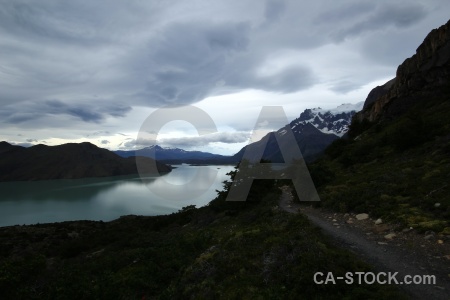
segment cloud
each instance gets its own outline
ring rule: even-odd
[[[24,142],[20,143],[11,143],[14,145],[25,147],[27,147],[25,148],[31,147],[35,145],[31,143],[26,142],[28,143],[23,143]]]
[[[404,3],[402,4],[390,4],[392,3],[385,4],[383,3],[376,8],[373,13],[364,15],[364,17],[350,25],[347,26],[332,33],[332,36],[335,40],[340,42],[347,38],[357,36],[367,32],[381,30],[393,26],[399,28],[403,28],[408,27],[423,20],[427,13],[426,8],[422,5],[413,3],[409,4]],[[359,6],[358,10],[361,9],[370,8],[369,4],[367,7]]]
[[[107,140],[102,140],[99,142],[103,145],[104,145],[111,143]]]
[[[330,89],[331,90],[337,93],[344,94],[346,94],[350,92],[358,89],[362,87],[364,85],[356,80],[342,79],[331,84]]]
[[[140,103],[152,106],[177,105],[189,104],[201,100],[213,91],[218,81],[224,80],[223,75],[232,64],[236,56],[246,51],[249,43],[250,25],[244,22],[236,22],[218,23],[210,21],[206,22],[191,21],[186,23],[175,23],[165,27],[161,35],[148,41],[139,54],[132,58],[138,60],[130,64],[142,66],[140,73],[141,78],[145,78],[145,88],[131,96]]]
[[[324,102],[338,106],[345,96],[344,102],[360,102],[367,95],[359,94],[363,85],[395,76],[396,66],[413,53],[428,32],[448,21],[449,1],[398,0],[362,1],[353,0],[310,2],[290,0],[206,1],[189,0],[176,2],[166,1],[110,0],[57,2],[50,0],[31,1],[23,0],[3,0],[0,9],[0,83],[0,119],[2,140],[17,134],[32,131],[28,136],[51,142],[82,139],[101,131],[94,139],[100,144],[103,139],[110,141],[110,148],[120,143],[120,133],[133,137],[145,118],[154,108],[189,104],[200,105],[209,98],[217,98],[210,111],[219,115],[226,130],[237,131],[252,130],[244,124],[252,107],[264,105],[282,105],[289,107],[291,116],[302,111],[307,102],[319,106]]]
[[[57,115],[68,115],[73,117],[76,119],[91,123],[99,123],[109,116],[118,117],[124,117],[131,109],[131,107],[125,105],[110,103],[105,104],[101,103],[67,103],[57,100],[49,100],[42,102],[24,102],[17,105],[0,107],[0,115],[3,123],[17,124]]]
[[[292,66],[284,69],[277,73],[273,74],[269,76],[262,76],[254,80],[253,86],[258,88],[262,90],[279,92],[286,93],[292,93],[313,86],[315,83],[315,76],[313,72],[310,68],[303,66]]]
[[[220,132],[218,133],[209,134],[196,137],[185,137],[165,139],[161,140],[160,144],[165,146],[174,147],[186,148],[197,147],[205,146],[212,143],[221,143],[230,144],[247,142],[250,137],[250,133],[246,132]]]
[[[279,20],[282,16],[286,9],[286,2],[285,2],[281,0],[267,0],[265,5],[264,14],[265,19],[267,23],[271,23]]]
[[[155,143],[161,146],[167,147],[190,148],[196,148],[206,146],[213,143],[218,143],[231,144],[247,142],[250,137],[250,132],[217,132],[219,133],[205,134],[207,135],[186,137],[170,138],[161,139],[156,141],[155,140],[142,138],[136,139],[132,139],[127,141],[123,141],[121,147],[127,149],[131,148],[138,149],[154,145]]]
[[[101,131],[97,131],[87,134],[86,137],[96,136],[100,136],[111,135],[111,133],[109,131],[105,130],[99,130]]]

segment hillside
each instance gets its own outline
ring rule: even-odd
[[[103,177],[133,174],[137,174],[136,162],[136,157],[123,158],[105,149],[100,148],[90,143],[82,143],[78,144],[72,143],[55,146],[38,145],[28,148],[11,145],[5,142],[0,142],[0,181],[40,180],[59,179],[73,179],[91,177]],[[157,170],[148,169],[145,173],[154,174],[158,174],[158,172],[170,172],[170,167],[157,162]],[[143,165],[152,165],[153,159],[140,157],[137,159],[143,162]]]
[[[342,211],[367,212],[374,216],[398,224],[399,229],[414,227],[420,232],[434,232],[444,238],[450,234],[450,94],[450,22],[437,29],[433,30],[418,48],[416,54],[398,67],[396,78],[389,82],[385,86],[375,88],[369,95],[363,110],[355,116],[348,134],[349,138],[337,141],[326,150],[326,156],[310,168],[320,194],[323,206]]]

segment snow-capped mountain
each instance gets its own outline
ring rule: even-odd
[[[304,158],[308,161],[311,161],[318,157],[325,149],[329,145],[334,141],[342,137],[348,131],[353,115],[362,109],[364,102],[355,104],[344,104],[332,109],[325,109],[319,108],[307,109],[301,113],[299,117],[275,132],[269,133],[259,141],[246,146],[233,156],[237,159],[241,159],[246,149],[250,147],[250,153],[255,152],[259,149],[267,144],[264,151],[263,158],[275,162],[282,162],[283,160],[275,135],[276,134],[282,137],[290,126]]]
[[[322,132],[326,134],[333,134],[339,137],[341,137],[348,131],[353,115],[363,109],[364,102],[360,102],[356,104],[343,104],[333,109],[324,109],[320,108],[307,109],[301,113],[299,117],[290,123],[291,129],[295,132],[299,133],[303,131],[305,125],[309,123]]]

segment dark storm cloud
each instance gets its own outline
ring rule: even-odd
[[[111,135],[111,133],[109,131],[105,130],[99,130],[101,131],[97,131],[87,134],[86,137],[99,136]]]
[[[347,93],[381,77],[370,68],[378,64],[394,65],[408,54],[404,49],[415,48],[427,32],[446,21],[449,3],[443,0],[421,1],[358,1],[354,0],[309,2],[289,0],[207,1],[196,0],[175,2],[163,1],[50,1],[4,0],[0,6],[0,122],[29,128],[31,123],[37,128],[54,128],[65,119],[64,127],[77,127],[80,123],[99,124],[113,118],[126,118],[132,106],[155,107],[196,103],[208,96],[253,89],[282,94],[303,91],[319,83],[338,94]],[[347,70],[348,61],[333,67],[338,71],[334,78],[323,81],[329,69],[313,51],[329,44],[338,45],[342,51],[361,57],[361,66]],[[297,53],[293,58],[283,60],[288,52]],[[334,58],[335,53],[328,52],[321,55]],[[355,46],[345,42],[356,41],[361,42]],[[82,136],[98,129],[83,131]],[[114,128],[111,133],[123,129]]]
[[[191,22],[173,24],[167,26],[159,37],[148,42],[142,54],[137,57],[136,65],[140,65],[146,67],[141,71],[142,78],[146,78],[145,89],[135,94],[135,98],[148,105],[187,104],[202,100],[216,85],[217,81],[221,80],[225,72],[236,55],[246,51],[249,43],[250,25],[242,22],[234,23]]]
[[[310,68],[302,66],[291,66],[293,67],[288,67],[275,74],[257,79],[254,82],[254,86],[262,90],[289,93],[301,90],[309,87],[315,84],[315,80],[313,71]]]
[[[361,14],[357,21],[352,24],[340,29],[336,32],[332,33],[332,37],[338,41],[341,41],[348,37],[357,36],[367,32],[379,30],[392,26],[399,28],[409,27],[410,26],[421,21],[426,16],[427,12],[424,6],[415,3],[407,4],[406,3],[400,4],[392,4],[382,4],[372,10],[370,6],[359,6],[355,12],[360,12]]]
[[[250,23],[244,22],[217,23],[210,21],[208,22],[194,22],[173,24],[164,29],[160,37],[150,41],[143,50],[146,55],[142,54],[137,56],[140,60],[132,63],[141,66],[141,78],[146,78],[146,88],[133,95],[134,99],[140,103],[152,106],[188,104],[199,101],[222,90],[233,91],[248,89],[256,89],[286,93],[290,93],[310,87],[315,83],[312,69],[305,66],[289,66],[274,74],[267,76],[260,76],[257,71],[267,53],[251,50],[253,46],[251,37],[253,33]]]
[[[286,3],[284,1],[280,0],[267,0],[266,3],[264,11],[264,15],[267,22],[270,23],[279,20],[284,12],[285,12],[286,7]]]
[[[109,44],[121,40],[121,35],[127,32],[130,27],[135,27],[140,24],[139,17],[153,17],[153,12],[148,9],[153,7],[152,2],[143,6],[137,1],[129,1],[125,3],[119,0],[97,1],[83,1],[83,3],[72,1],[67,1],[63,3],[56,3],[52,1],[34,1],[15,0],[11,1],[3,1],[0,7],[0,30],[17,37],[22,37],[33,41],[60,44],[77,44],[84,47]]]
[[[340,94],[345,94],[354,90],[359,89],[362,85],[362,83],[355,80],[354,80],[342,79],[344,80],[339,80],[330,86],[330,90]]]
[[[324,8],[324,12],[318,14],[318,15],[314,20],[314,25],[319,26],[324,23],[339,25],[337,24],[347,23],[350,21],[364,17],[375,10],[376,4],[372,2],[347,3],[343,2],[339,7],[332,7],[332,9],[328,8]]]
[[[0,113],[1,121],[5,123],[16,124],[43,118],[50,115],[69,115],[85,122],[95,123],[99,123],[108,116],[121,117],[131,110],[131,107],[118,104],[109,103],[105,105],[85,104],[68,104],[64,102],[56,100],[49,100],[42,103],[36,102],[37,103],[32,102],[20,103],[20,105],[0,107]]]

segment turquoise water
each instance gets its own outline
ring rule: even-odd
[[[188,205],[204,206],[217,196],[216,190],[222,190],[222,182],[230,178],[225,174],[234,169],[232,166],[200,166],[178,165],[171,173],[158,177],[148,177],[142,178],[137,175],[114,177],[71,180],[55,180],[31,182],[22,182],[0,183],[0,226],[16,225],[79,220],[98,220],[109,221],[124,215],[134,214],[151,216],[172,213]]]

